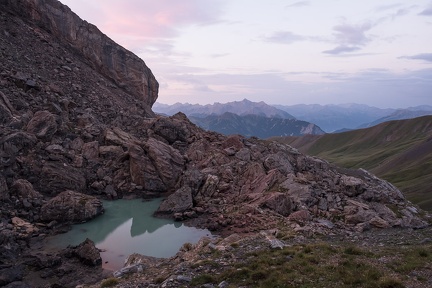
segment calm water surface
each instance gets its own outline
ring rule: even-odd
[[[161,201],[160,199],[145,202],[140,199],[130,200],[125,200],[121,199],[114,201],[104,201],[105,213],[86,223],[74,225],[70,231],[64,234],[57,235],[48,241],[48,247],[55,248],[64,248],[68,245],[78,245],[87,238],[93,240],[98,248],[104,251],[101,254],[103,262],[103,267],[107,269],[116,270],[122,267],[127,256],[133,253],[139,253],[144,255],[164,258],[174,256],[183,244],[188,242],[195,243],[203,236],[212,236],[208,230],[189,227],[169,219],[154,218],[152,215],[159,205]]]

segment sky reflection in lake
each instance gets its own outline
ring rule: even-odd
[[[175,255],[183,244],[188,242],[195,243],[203,236],[211,236],[210,231],[186,226],[179,222],[175,222],[170,219],[163,219],[151,217],[153,213],[158,207],[161,200],[155,200],[144,202],[140,199],[130,200],[125,200],[122,199],[114,201],[104,201],[105,213],[89,222],[73,226],[69,232],[55,236],[49,241],[48,245],[52,247],[64,248],[68,245],[77,245],[87,238],[93,240],[98,248],[104,250],[101,254],[105,268],[115,270],[121,268],[127,256],[133,253],[138,253],[149,256],[160,257],[170,257]]]

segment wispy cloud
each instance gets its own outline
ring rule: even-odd
[[[396,8],[400,7],[403,5],[400,3],[394,3],[396,4],[384,5],[379,6],[375,9],[378,11],[383,11],[392,10]]]
[[[366,34],[373,26],[369,21],[360,25],[354,25],[346,23],[341,24],[333,27],[334,33],[333,33],[335,41],[339,45],[332,49],[323,51],[323,53],[337,55],[343,53],[347,53],[357,51],[361,49],[366,44],[371,41],[371,38]]]
[[[229,53],[218,53],[216,54],[211,54],[210,57],[213,58],[218,58],[225,57],[231,54]]]
[[[418,9],[418,5],[409,5],[402,7],[402,5],[401,4],[398,4],[394,5],[389,5],[387,9],[382,9],[380,10],[378,7],[377,11],[385,11],[389,11],[389,14],[375,22],[378,24],[389,20],[393,21],[400,17],[404,16],[409,15],[412,10]]]
[[[273,35],[263,37],[263,41],[270,42],[282,44],[291,44],[295,42],[307,40],[309,38],[304,36],[293,33],[289,31],[279,31],[272,34]]]
[[[222,23],[222,20],[228,0],[216,0],[212,1],[190,0],[186,1],[170,0],[159,1],[147,0],[129,0],[125,1],[109,0],[94,0],[90,1],[82,0],[62,0],[62,2],[70,6],[76,12],[86,17],[88,21],[94,24],[101,30],[119,43],[134,51],[140,46],[149,46],[156,42],[161,43],[162,40],[169,41],[180,36],[182,28],[192,25],[201,26]],[[161,47],[166,51],[167,47]]]
[[[99,0],[101,5],[105,20],[102,24],[103,30],[112,33],[119,33],[129,35],[145,37],[170,38],[178,35],[178,28],[187,25],[208,25],[220,22],[225,0],[217,0],[205,3],[199,0],[181,1],[173,0],[157,1],[145,0],[121,1],[109,0],[103,2]]]
[[[432,16],[432,0],[431,2],[430,0],[429,5],[428,5],[419,13],[418,14],[418,15],[425,16]]]
[[[327,54],[336,55],[357,51],[361,49],[360,47],[352,46],[347,46],[341,45],[343,46],[338,46],[332,49],[323,51],[323,53]]]
[[[67,4],[76,12],[81,12],[88,17],[88,21],[94,24],[116,42],[135,53],[143,56],[147,63],[153,65],[168,61],[182,61],[191,56],[189,52],[180,51],[176,46],[176,38],[181,37],[182,29],[191,26],[202,26],[219,24],[224,22],[225,8],[229,0],[215,0],[210,2],[198,0],[179,1],[175,0],[154,1],[150,0],[129,0],[125,1],[109,0],[62,0],[63,3]]]
[[[252,101],[262,101],[265,95],[267,103],[292,104],[305,103],[310,104],[317,103],[321,104],[330,103],[334,104],[351,102],[358,103],[361,98],[363,103],[367,103],[372,106],[389,107],[396,105],[400,107],[430,103],[430,92],[432,88],[432,69],[409,71],[405,73],[394,73],[386,69],[371,69],[353,73],[342,73],[322,72],[321,76],[328,80],[322,83],[314,82],[294,81],[290,80],[297,74],[303,74],[307,72],[251,74],[209,74],[205,75],[195,74],[184,75],[180,77],[176,76],[176,80],[190,88],[186,90],[178,91],[173,95],[167,95],[178,101],[180,95],[183,102],[198,103],[206,95],[210,95],[219,102],[227,102],[246,98]],[[411,97],[406,97],[407,93]],[[164,99],[160,99],[162,104]]]
[[[292,4],[286,6],[286,8],[299,7],[309,6],[310,4],[310,2],[308,1],[300,1],[296,2]]]
[[[428,62],[432,62],[432,53],[420,53],[422,54],[418,54],[410,56],[406,56],[398,57],[402,59],[420,60],[426,61]]]
[[[418,15],[427,16],[432,16],[432,7],[430,7],[423,10],[423,11],[418,14]]]
[[[365,33],[372,28],[372,23],[366,23],[359,25],[353,25],[345,23],[344,24],[338,25],[333,28],[335,32],[334,35],[338,42],[342,44],[349,45],[364,45],[371,40]]]

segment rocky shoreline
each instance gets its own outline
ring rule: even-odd
[[[105,283],[112,282],[115,287],[234,287],[238,287],[238,281],[243,282],[242,287],[257,287],[261,280],[265,280],[266,275],[259,275],[260,278],[254,279],[253,273],[257,273],[262,267],[253,266],[256,272],[250,271],[252,278],[252,283],[245,283],[248,279],[247,273],[240,273],[242,277],[232,276],[238,271],[247,270],[248,261],[259,255],[270,255],[274,259],[278,253],[282,253],[282,263],[293,261],[295,257],[303,257],[301,253],[305,250],[309,253],[316,253],[311,249],[330,249],[331,254],[325,256],[335,258],[340,257],[337,249],[341,250],[346,254],[350,254],[350,249],[358,249],[352,252],[360,258],[363,253],[369,255],[369,259],[363,259],[369,266],[381,265],[383,261],[390,262],[389,258],[394,257],[397,253],[391,254],[385,253],[379,258],[373,255],[380,255],[384,249],[398,251],[415,247],[427,250],[432,246],[431,227],[420,230],[404,229],[374,229],[368,232],[348,232],[325,235],[288,231],[270,230],[244,235],[234,233],[225,238],[209,239],[204,238],[195,245],[185,245],[174,257],[167,259],[161,259],[135,254],[129,256],[124,269],[113,274],[116,278],[111,277],[90,287],[99,287]],[[431,266],[425,258],[425,264],[421,264],[412,274],[417,276],[411,276],[404,280],[406,287],[428,287],[432,282]],[[324,285],[325,279],[311,279],[312,273],[291,279],[291,287],[303,287],[307,281],[317,283],[310,285],[315,287]],[[324,287],[353,287],[349,284],[336,283],[332,280],[332,284]],[[388,287],[380,285],[378,280],[371,286],[378,287]],[[333,260],[329,259],[320,259],[325,263]],[[293,251],[297,250],[304,250],[297,254]],[[313,263],[318,266],[323,263]]]

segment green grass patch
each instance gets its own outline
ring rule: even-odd
[[[119,282],[120,281],[116,278],[112,278],[114,277],[106,279],[101,282],[101,286],[99,287],[103,288],[108,287],[112,287],[116,286]]]
[[[192,279],[191,284],[192,285],[196,286],[199,285],[209,284],[213,284],[217,283],[217,282],[216,278],[212,275],[208,274],[204,274],[197,276]]]
[[[432,147],[430,143],[432,135],[431,129],[432,123],[432,115],[413,119],[398,121],[392,121],[369,128],[334,134],[327,134],[317,138],[313,142],[298,148],[304,153],[323,158],[330,162],[343,167],[352,169],[363,168],[392,183],[404,193],[409,200],[426,210],[432,211],[432,193],[430,193],[430,184],[432,180]],[[285,138],[272,138],[283,143]],[[289,143],[295,147],[295,143],[304,143],[301,141]]]
[[[394,246],[374,247],[373,250],[353,244],[346,245],[340,244],[315,243],[315,244],[294,245],[280,250],[271,250],[255,251],[248,254],[233,267],[227,266],[218,274],[206,274],[195,277],[192,282],[192,287],[199,287],[204,284],[227,281],[231,287],[299,287],[303,288],[322,287],[365,287],[369,288],[376,287],[405,287],[404,280],[414,278],[406,276],[413,271],[421,269],[430,269],[432,261],[432,244],[405,246]],[[385,256],[387,263],[383,264],[379,259]],[[421,282],[421,277],[415,281]]]
[[[396,260],[392,267],[394,271],[401,273],[408,273],[418,269],[422,269],[432,262],[432,255],[429,251],[432,249],[432,245],[429,245],[429,250],[423,247],[401,252],[399,260]]]
[[[376,287],[383,288],[405,288],[406,286],[398,279],[385,277],[379,281],[379,286]]]

